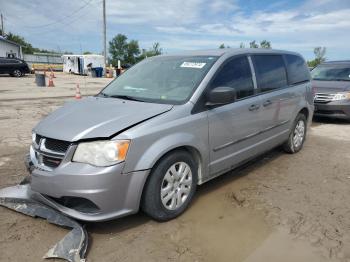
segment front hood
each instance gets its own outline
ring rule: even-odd
[[[172,105],[148,103],[111,98],[90,97],[74,102],[70,102],[55,111],[38,123],[33,131],[45,137],[74,142],[82,139],[97,138],[107,138],[131,126],[165,112],[171,109]]]
[[[350,91],[350,82],[348,81],[321,81],[313,80],[312,82],[312,86],[315,90],[316,93],[333,93],[346,91]]]

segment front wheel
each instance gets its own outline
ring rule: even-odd
[[[190,154],[186,151],[175,151],[163,157],[154,167],[146,184],[142,199],[141,207],[143,211],[154,219],[160,221],[168,221],[178,216],[185,211],[192,199],[196,190],[197,182],[197,165]]]
[[[288,139],[283,146],[284,150],[288,153],[292,153],[291,154],[299,152],[302,148],[306,137],[307,126],[307,122],[306,118],[304,114],[298,114],[297,118],[296,118],[290,134]]]
[[[21,77],[23,74],[21,70],[17,69],[13,70],[13,71],[11,75],[15,77]]]

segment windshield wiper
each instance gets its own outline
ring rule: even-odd
[[[144,100],[131,96],[125,95],[110,95],[102,94],[106,97],[117,98],[121,99],[134,101],[145,102]]]

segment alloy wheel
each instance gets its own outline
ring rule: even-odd
[[[305,122],[303,120],[299,120],[295,128],[293,135],[293,144],[295,148],[296,148],[300,147],[303,142],[305,135]]]
[[[191,191],[192,183],[192,172],[190,167],[187,163],[183,162],[177,162],[170,167],[167,171],[163,179],[161,186],[161,190],[160,194],[162,203],[165,208],[169,210],[176,210],[184,204],[188,197]]]
[[[15,70],[14,69],[13,74],[15,77],[20,77],[22,74],[23,73],[19,70]]]

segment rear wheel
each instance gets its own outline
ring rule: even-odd
[[[197,182],[197,165],[190,154],[185,151],[179,150],[171,153],[162,158],[153,169],[147,182],[144,191],[141,206],[143,211],[154,219],[160,221],[167,221],[176,217],[183,213],[190,203],[195,193]]]
[[[17,69],[13,70],[13,71],[11,75],[15,77],[21,77],[23,74],[21,70],[20,69]]]
[[[291,132],[288,139],[283,146],[284,150],[289,153],[295,153],[299,152],[302,148],[306,137],[307,126],[307,122],[306,118],[304,114],[298,114],[297,118],[296,118]]]

